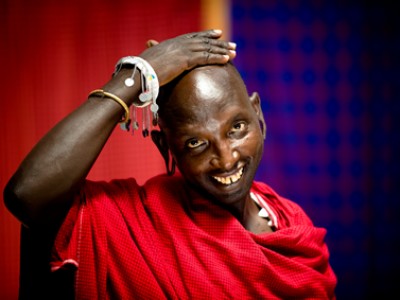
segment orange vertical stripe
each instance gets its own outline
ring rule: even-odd
[[[201,25],[202,29],[219,29],[223,30],[223,39],[230,40],[231,36],[231,14],[230,9],[231,5],[230,0],[201,0]]]

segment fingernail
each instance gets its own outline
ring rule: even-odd
[[[213,30],[215,33],[222,34],[222,30],[218,29],[216,29]]]
[[[233,49],[236,49],[237,45],[237,44],[233,42],[229,42],[229,46]]]
[[[230,53],[234,55],[236,55],[236,51],[234,50],[229,50]]]

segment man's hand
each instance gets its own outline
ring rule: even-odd
[[[148,48],[139,55],[151,64],[157,75],[160,85],[163,85],[171,81],[185,71],[193,68],[197,66],[213,64],[225,64],[236,56],[236,44],[218,39],[222,36],[222,30],[208,30],[206,31],[198,32],[181,35],[175,38],[169,39],[162,42],[158,42],[154,40],[150,40],[146,43]]]

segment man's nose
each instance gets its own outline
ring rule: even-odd
[[[215,144],[214,148],[215,150],[213,156],[211,160],[211,165],[214,167],[220,168],[221,169],[227,171],[231,170],[235,165],[237,162],[239,158],[239,153],[233,146],[230,142],[220,142],[222,143]]]

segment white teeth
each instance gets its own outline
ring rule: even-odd
[[[243,168],[241,168],[238,172],[230,176],[226,177],[221,177],[213,176],[214,179],[221,183],[225,185],[228,185],[237,182],[241,177],[243,173]]]

